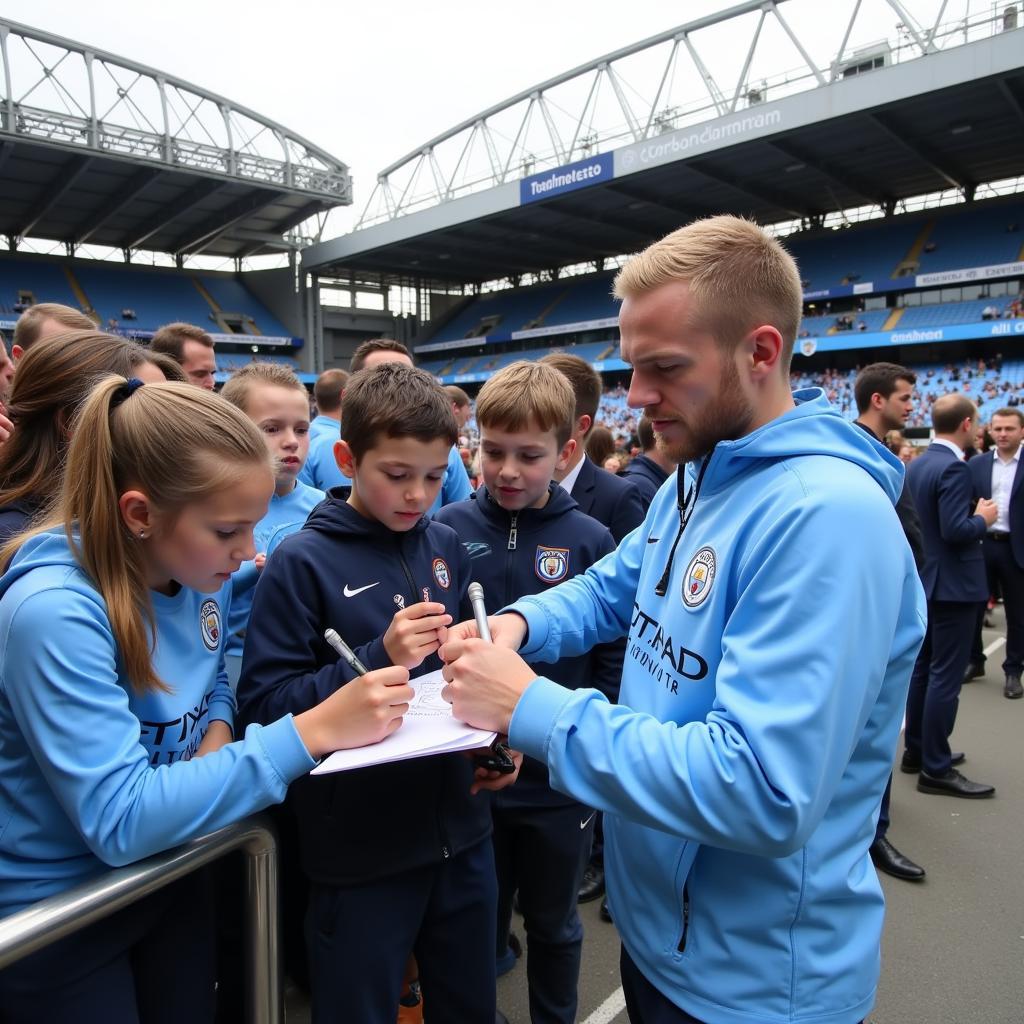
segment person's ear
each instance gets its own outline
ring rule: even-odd
[[[780,332],[772,325],[763,325],[754,329],[748,336],[744,343],[750,360],[751,374],[755,379],[763,379],[779,367],[785,347]]]
[[[593,418],[588,414],[583,414],[578,419],[576,425],[576,433],[582,436],[586,436],[593,425]]]
[[[11,357],[16,363],[24,355],[24,349],[20,345],[12,344],[11,349]]]
[[[130,490],[121,495],[118,502],[118,506],[122,521],[130,534],[140,539],[144,539],[153,533],[156,517],[149,499],[143,492],[136,490]]]
[[[348,443],[343,440],[339,440],[334,443],[333,452],[336,463],[339,469],[344,476],[349,479],[353,479],[356,471],[357,461]]]
[[[556,460],[555,469],[558,472],[562,472],[567,468],[570,461],[577,448],[577,441],[571,437],[562,448]]]

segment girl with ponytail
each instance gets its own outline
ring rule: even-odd
[[[115,865],[125,864],[204,834],[283,799],[287,786],[329,751],[378,741],[399,726],[411,694],[406,669],[387,668],[353,681],[308,712],[233,736],[234,700],[224,672],[223,650],[232,572],[253,555],[253,526],[265,515],[274,486],[274,467],[261,435],[246,416],[215,395],[193,386],[110,376],[96,386],[76,416],[62,484],[46,520],[8,543],[0,555],[7,570],[0,580],[0,918]],[[213,1019],[213,971],[206,902],[191,877],[0,972],[0,1021],[109,1024]]]
[[[0,544],[27,527],[30,521],[51,505],[58,491],[73,418],[97,380],[112,373],[154,382],[186,378],[175,362],[128,340],[100,332],[70,331],[37,342],[21,359],[7,407],[10,416],[18,425],[9,441],[0,447]]]

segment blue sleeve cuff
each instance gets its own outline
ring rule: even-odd
[[[354,651],[369,671],[392,667],[392,662],[384,645],[383,637],[378,637]]]
[[[293,716],[289,714],[267,726],[250,726],[250,730],[258,730],[260,739],[266,751],[269,761],[286,786],[291,782],[309,772],[318,763],[311,756],[304,745],[295,726]]]
[[[522,694],[513,713],[509,728],[509,742],[512,748],[523,752],[536,759],[546,763],[548,743],[559,716],[573,692],[544,677],[537,677]]]

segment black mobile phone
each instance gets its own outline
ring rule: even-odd
[[[478,766],[492,772],[497,772],[501,774],[512,774],[515,770],[515,763],[506,744],[497,739],[492,745],[487,754],[478,755],[474,757],[474,763]]]

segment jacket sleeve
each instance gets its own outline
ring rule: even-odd
[[[645,506],[641,492],[634,482],[628,480],[624,480],[629,486],[622,488],[621,495],[614,508],[611,521],[607,524],[616,543],[621,543],[626,536],[643,522],[645,515]]]
[[[240,721],[267,723],[289,713],[297,714],[311,709],[355,676],[348,665],[333,654],[321,637],[325,628],[319,608],[317,580],[306,570],[301,556],[285,544],[267,562],[254,595],[237,694]],[[356,651],[362,660],[367,651]]]
[[[637,590],[648,530],[646,523],[626,537],[620,545],[581,574],[541,594],[523,597],[502,611],[514,611],[526,620],[529,632],[519,653],[529,661],[553,662],[562,656],[578,656],[592,649],[596,643],[617,641],[628,633],[633,614],[633,601]]]
[[[705,720],[679,724],[609,703],[591,691],[568,691],[541,677],[521,697],[510,726],[510,743],[548,764],[552,785],[585,804],[700,843],[759,856],[783,857],[802,847],[827,810],[877,700],[884,680],[905,690],[924,633],[923,592],[908,559],[864,558],[864,545],[848,543],[851,536],[877,539],[899,529],[890,509],[852,499],[842,509],[794,507],[763,533],[737,568],[738,597],[721,635],[722,655],[715,680],[716,698]]]
[[[987,530],[983,517],[970,514],[972,499],[971,475],[967,465],[958,461],[950,461],[942,471],[938,481],[937,494],[937,510],[940,533],[944,541],[953,544],[964,544],[981,539]]]
[[[626,645],[625,636],[615,640],[597,644],[591,652],[592,685],[613,703],[617,702],[621,681]],[[602,529],[602,536],[597,548],[595,561],[615,551],[615,545],[608,529]]]
[[[203,757],[153,768],[141,739],[140,723],[118,678],[118,655],[108,621],[93,601],[71,590],[39,592],[25,599],[14,615],[4,645],[3,685],[17,724],[52,792],[92,852],[108,865],[123,865],[215,830],[284,798],[288,783],[311,769],[314,764],[289,717],[264,728],[253,726],[244,738]]]
[[[898,517],[913,555],[915,564],[919,572],[923,568],[925,557],[923,535],[920,521],[911,491],[905,481],[900,496],[895,506]]]

